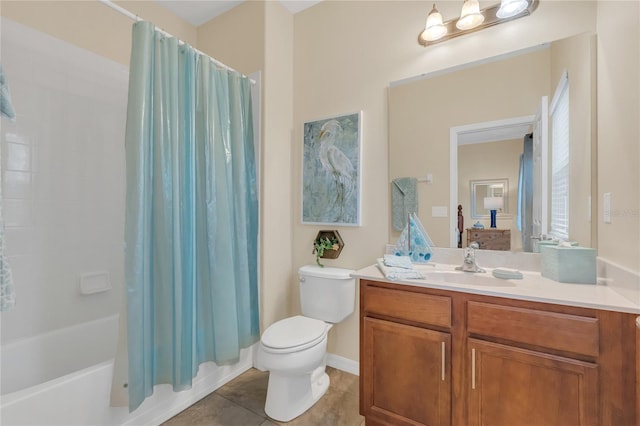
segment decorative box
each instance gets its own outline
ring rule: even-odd
[[[566,247],[554,245],[540,245],[541,259],[541,276],[560,282],[565,283],[596,284],[597,279],[596,266],[596,250],[592,248],[580,247]]]
[[[556,240],[539,240],[534,246],[534,252],[539,253],[540,251],[540,247],[543,246],[549,246],[554,245],[552,246],[558,245],[559,242]],[[565,242],[572,245],[570,246],[578,246],[578,242]]]

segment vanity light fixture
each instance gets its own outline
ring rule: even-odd
[[[439,39],[443,37],[447,32],[447,28],[443,24],[443,19],[437,8],[435,2],[432,9],[427,16],[426,21],[425,30],[422,32],[421,37],[428,41],[434,41]]]
[[[449,20],[443,23],[442,16],[434,4],[432,9],[427,18],[425,28],[418,36],[418,43],[424,47],[499,24],[530,15],[534,12],[540,0],[503,0],[499,3],[481,10],[479,8],[478,0],[464,0],[460,17]]]

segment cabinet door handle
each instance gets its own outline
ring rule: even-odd
[[[445,367],[446,361],[445,362],[446,353],[446,349],[445,342],[441,342],[441,357],[442,361],[441,366],[441,380],[445,382],[445,371],[446,365]]]
[[[472,389],[475,389],[476,387],[476,371],[475,373],[476,368],[475,349],[476,348],[472,348]]]

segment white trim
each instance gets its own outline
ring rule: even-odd
[[[476,133],[480,131],[493,131],[514,126],[521,126],[525,124],[533,124],[535,119],[535,115],[530,115],[501,120],[492,121],[452,127],[450,129],[450,226],[450,247],[457,248],[457,214],[456,216],[458,201],[458,164],[457,153],[459,142],[463,134]]]
[[[541,166],[541,208],[541,234],[548,234],[549,204],[549,169],[548,162],[549,156],[548,152],[549,146],[549,119],[548,98],[546,95],[541,97],[540,111],[540,115],[542,127],[541,131],[541,157],[543,160]]]
[[[328,353],[327,356],[327,365],[337,369],[354,375],[359,376],[359,362],[334,354]]]
[[[228,366],[216,366],[204,372],[208,363],[203,364],[198,368],[202,372],[194,379],[191,389],[179,392],[172,392],[169,388],[171,401],[166,399],[157,401],[145,411],[135,415],[147,402],[151,402],[154,398],[150,397],[134,412],[130,416],[122,425],[161,424],[184,410],[247,371],[252,367],[254,348],[258,343],[249,348],[241,351],[240,359],[238,363]],[[162,393],[157,386],[155,394],[161,397]]]
[[[563,92],[567,89],[569,83],[567,70],[565,69],[562,74],[559,81],[557,86],[549,108],[549,114],[553,114],[557,106],[558,101]]]
[[[451,127],[450,132],[450,202],[449,214],[450,218],[450,248],[458,248],[458,237],[457,233],[458,221],[457,213],[458,197],[458,154],[458,134],[460,128],[465,126],[459,127]]]

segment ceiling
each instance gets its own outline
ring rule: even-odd
[[[153,0],[176,15],[184,19],[191,24],[198,27],[213,18],[227,11],[244,2],[244,0]],[[279,0],[290,12],[294,14],[316,4],[322,0]]]

